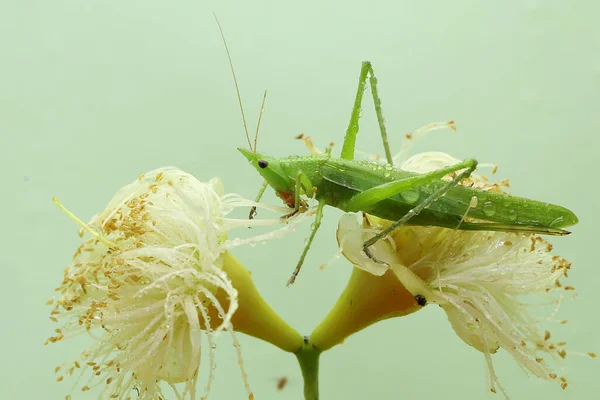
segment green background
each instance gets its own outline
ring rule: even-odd
[[[278,157],[307,152],[294,136],[302,132],[313,137],[320,148],[335,140],[339,150],[351,108],[361,61],[373,61],[393,147],[397,150],[404,134],[429,122],[455,119],[459,130],[435,132],[420,142],[413,151],[437,150],[499,164],[498,178],[510,177],[514,194],[561,204],[575,211],[581,220],[571,236],[554,240],[556,251],[574,263],[569,283],[577,288],[579,297],[564,304],[558,318],[571,321],[565,327],[551,325],[553,337],[566,339],[569,349],[600,352],[598,301],[598,176],[600,64],[599,3],[590,1],[350,1],[240,2],[88,0],[1,0],[0,7],[0,165],[2,173],[1,214],[1,327],[0,399],[63,399],[72,382],[55,383],[53,368],[77,353],[89,341],[85,337],[44,348],[43,343],[53,330],[44,301],[51,297],[78,242],[77,227],[50,202],[54,194],[85,221],[104,207],[116,190],[149,169],[173,164],[205,180],[219,175],[228,189],[253,199],[261,181],[234,147],[246,145],[225,51],[211,13],[217,11],[228,39],[251,127],[255,124],[263,89],[269,90],[258,149]],[[322,356],[322,399],[460,399],[503,398],[488,393],[483,355],[463,343],[453,332],[442,310],[433,306],[407,318],[384,322],[356,335]],[[351,268],[341,259],[322,272],[316,267],[330,258],[336,247],[334,232],[340,212],[327,208],[322,230],[296,284],[288,289],[284,285],[297,260],[309,223],[282,240],[235,252],[253,272],[255,282],[271,305],[302,334],[308,334],[327,312],[344,286]],[[568,356],[565,370],[571,384],[566,392],[550,382],[528,378],[504,352],[494,357],[497,372],[513,399],[594,399],[600,391],[600,361]],[[242,336],[242,350],[253,391],[258,399],[301,399],[302,382],[294,357],[256,340]],[[211,399],[246,399],[229,337],[219,340],[217,375]],[[371,104],[366,103],[358,147],[366,152],[382,152]],[[286,375],[291,383],[281,392],[276,391],[277,377]],[[75,399],[92,399],[95,395],[76,393]],[[271,192],[265,201],[279,203]]]

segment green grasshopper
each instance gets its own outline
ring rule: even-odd
[[[314,197],[318,202],[315,219],[310,234],[294,272],[288,281],[288,286],[295,281],[322,220],[325,204],[349,212],[363,212],[395,222],[389,227],[363,243],[363,250],[366,255],[374,259],[368,248],[403,224],[426,226],[436,226],[462,230],[499,231],[557,235],[565,235],[571,233],[562,229],[576,224],[578,220],[573,212],[560,206],[501,193],[490,192],[459,185],[462,180],[468,178],[476,169],[478,162],[474,159],[468,159],[454,165],[423,174],[412,173],[394,167],[388,142],[375,75],[370,62],[362,62],[358,88],[340,157],[331,156],[331,146],[324,154],[275,158],[260,154],[256,150],[256,137],[253,148],[246,130],[250,150],[237,148],[265,180],[257,197],[257,202],[268,186],[293,210],[288,216],[307,210],[305,197]],[[359,129],[358,123],[363,95],[368,77],[388,165],[384,166],[354,159],[356,137]],[[447,182],[441,178],[454,173],[454,178]],[[228,53],[229,61],[233,73],[233,67]]]

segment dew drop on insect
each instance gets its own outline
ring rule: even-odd
[[[401,192],[400,194],[401,196],[408,204],[412,204],[416,203],[419,199],[419,189],[417,188],[413,188],[413,189]]]
[[[477,196],[472,196],[471,200],[470,201],[470,208],[476,208],[478,204],[478,200]]]
[[[496,207],[494,203],[490,201],[486,201],[488,202],[485,202],[482,209],[484,214],[487,216],[491,216],[490,217],[494,215],[496,211]]]
[[[561,216],[558,217],[551,222],[549,226],[551,227],[556,225],[562,222],[564,218]]]
[[[517,218],[517,211],[513,209],[512,208],[509,212],[508,216],[510,221],[515,221]]]

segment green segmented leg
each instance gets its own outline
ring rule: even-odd
[[[300,201],[301,201],[300,197],[301,177],[302,172],[299,172],[296,176],[295,180],[294,199],[294,214],[298,212],[300,208]]]
[[[422,174],[376,186],[357,194],[350,199],[346,205],[349,210],[358,211],[363,210],[383,200],[407,190],[420,186],[425,185],[433,181],[441,178],[451,173],[467,168],[471,168],[476,169],[477,161],[473,159],[468,159],[457,164]]]
[[[378,93],[377,84],[377,79],[374,74],[374,71],[370,62],[369,61],[370,76],[369,80],[375,108],[376,113],[381,135],[387,162],[393,166],[393,158],[390,149],[388,139],[387,131],[385,125],[385,121],[383,117],[381,105],[381,100]]]
[[[261,199],[264,194],[265,191],[268,186],[268,182],[265,180],[262,185],[255,199],[255,202],[258,203]],[[248,219],[252,220],[257,213],[257,207],[252,205],[249,215]]]
[[[363,94],[366,89],[366,84],[367,76],[369,76],[369,80],[378,122],[381,134],[387,162],[393,166],[393,160],[389,146],[388,137],[382,112],[381,104],[381,100],[378,93],[377,82],[371,63],[367,61],[362,63],[359,79],[359,83],[351,115],[350,121],[347,129],[340,157],[344,159],[353,160],[354,156],[356,139],[359,129],[359,122]]]
[[[307,175],[301,171],[299,171],[296,176],[295,180],[294,191],[294,210],[290,213],[283,216],[280,218],[289,218],[297,214],[301,209],[305,209],[307,206],[306,202],[300,198],[302,191],[308,196],[312,194],[313,188],[312,183]]]
[[[368,248],[379,240],[385,237],[390,233],[414,216],[418,214],[432,203],[443,196],[450,189],[458,184],[462,180],[469,177],[477,167],[477,161],[473,160],[466,160],[472,163],[468,168],[442,187],[433,192],[432,194],[414,208],[410,210],[402,217],[387,228],[363,243],[363,251],[368,257],[379,263],[385,263],[375,258]]]
[[[313,190],[313,185],[309,177],[303,172],[299,171],[296,177],[295,188],[295,207],[298,208],[301,201],[299,197],[302,190],[306,196],[312,196]]]
[[[295,280],[300,271],[303,264],[305,258],[312,243],[317,231],[321,224],[323,213],[323,209],[326,204],[326,201],[320,200],[318,206],[316,213],[315,220],[311,227],[311,233],[307,241],[298,263],[290,278],[287,283],[288,287],[295,282]]]

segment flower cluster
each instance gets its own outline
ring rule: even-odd
[[[55,342],[84,332],[95,339],[94,344],[88,348],[74,361],[56,368],[59,382],[66,375],[79,375],[79,389],[84,392],[100,386],[100,398],[128,398],[135,388],[139,399],[164,399],[162,381],[171,387],[177,399],[197,399],[196,388],[200,366],[203,335],[208,343],[209,376],[203,399],[209,394],[214,366],[214,336],[222,331],[228,331],[232,336],[239,357],[239,346],[233,332],[231,320],[238,306],[238,292],[223,269],[232,262],[227,252],[233,246],[275,237],[292,228],[293,221],[276,231],[247,239],[228,240],[227,232],[234,227],[279,223],[280,219],[251,221],[226,218],[234,208],[252,206],[265,207],[232,194],[225,194],[218,178],[205,183],[176,168],[163,168],[145,174],[119,191],[104,210],[86,225],[59,204],[62,209],[82,225],[80,237],[87,231],[92,236],[81,244],[74,255],[72,264],[65,269],[63,281],[57,289],[58,297],[48,302],[54,305],[50,320],[64,323],[47,342]],[[250,398],[250,392],[240,358],[242,373]],[[183,390],[174,385],[183,383]]]
[[[536,235],[500,232],[463,231],[437,227],[403,226],[372,247],[373,256],[385,264],[370,259],[361,251],[363,242],[389,226],[391,222],[363,214],[362,218],[354,214],[345,214],[339,222],[338,235],[341,251],[357,267],[380,277],[391,270],[404,288],[412,294],[419,305],[435,303],[444,309],[453,328],[462,340],[484,354],[489,369],[491,391],[496,392],[498,388],[504,393],[493,367],[491,355],[501,348],[508,352],[525,370],[536,376],[558,382],[564,389],[568,385],[565,377],[559,377],[551,363],[566,358],[565,342],[554,342],[549,332],[541,328],[541,323],[552,320],[560,302],[573,293],[574,288],[561,284],[561,279],[567,276],[571,264],[560,256],[551,254],[552,245]],[[443,153],[422,153],[403,163],[402,169],[422,173],[457,163],[455,159]],[[500,191],[509,183],[493,184],[475,174],[468,182],[483,190]],[[538,318],[533,311],[544,306],[550,307],[546,318]]]

